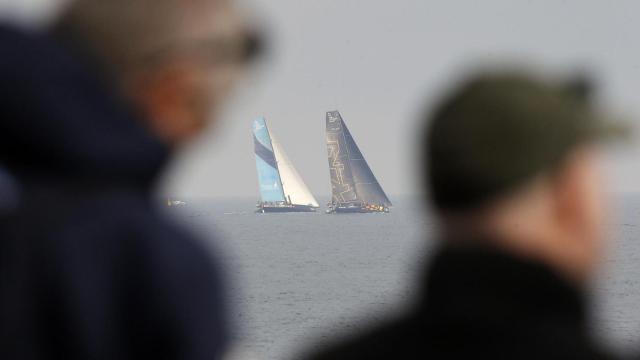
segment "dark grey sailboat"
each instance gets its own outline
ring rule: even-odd
[[[332,199],[328,206],[327,213],[367,213],[388,212],[392,204],[380,185],[367,163],[338,111],[332,111],[326,113],[326,136],[332,191]]]

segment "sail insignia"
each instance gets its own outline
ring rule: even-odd
[[[358,200],[355,190],[355,183],[353,179],[346,142],[342,128],[343,123],[339,113],[336,111],[327,113],[326,126],[326,136],[332,191],[332,202],[337,203],[346,203],[357,202]]]

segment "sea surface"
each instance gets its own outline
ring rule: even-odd
[[[195,229],[227,269],[233,320],[236,326],[235,335],[239,345],[251,358],[270,360],[290,359],[304,349],[312,348],[403,311],[410,303],[419,289],[415,282],[428,260],[435,236],[434,224],[418,202],[406,197],[394,197],[395,206],[390,214],[353,214],[327,215],[323,213],[254,214],[255,199],[186,199],[187,206],[167,208],[170,214]],[[611,211],[611,245],[603,261],[598,279],[593,287],[592,328],[605,344],[622,352],[640,348],[640,195],[627,195],[616,199]]]

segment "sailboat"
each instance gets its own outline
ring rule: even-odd
[[[168,207],[175,206],[185,206],[187,203],[183,201],[177,200],[171,200],[171,198],[168,198],[167,201],[167,205]]]
[[[319,206],[317,201],[301,178],[280,144],[269,130],[265,118],[259,118],[253,121],[253,134],[255,155],[261,199],[258,203],[256,212],[260,213],[283,212],[314,212]]]
[[[367,163],[338,111],[331,111],[326,113],[326,137],[332,192],[332,198],[328,206],[327,213],[388,213],[392,204],[374,175]]]

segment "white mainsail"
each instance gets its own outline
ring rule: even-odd
[[[319,204],[306,185],[296,170],[280,144],[271,131],[271,140],[282,183],[282,186],[286,199],[290,200],[291,204],[302,205],[308,205],[314,207],[319,207]]]

